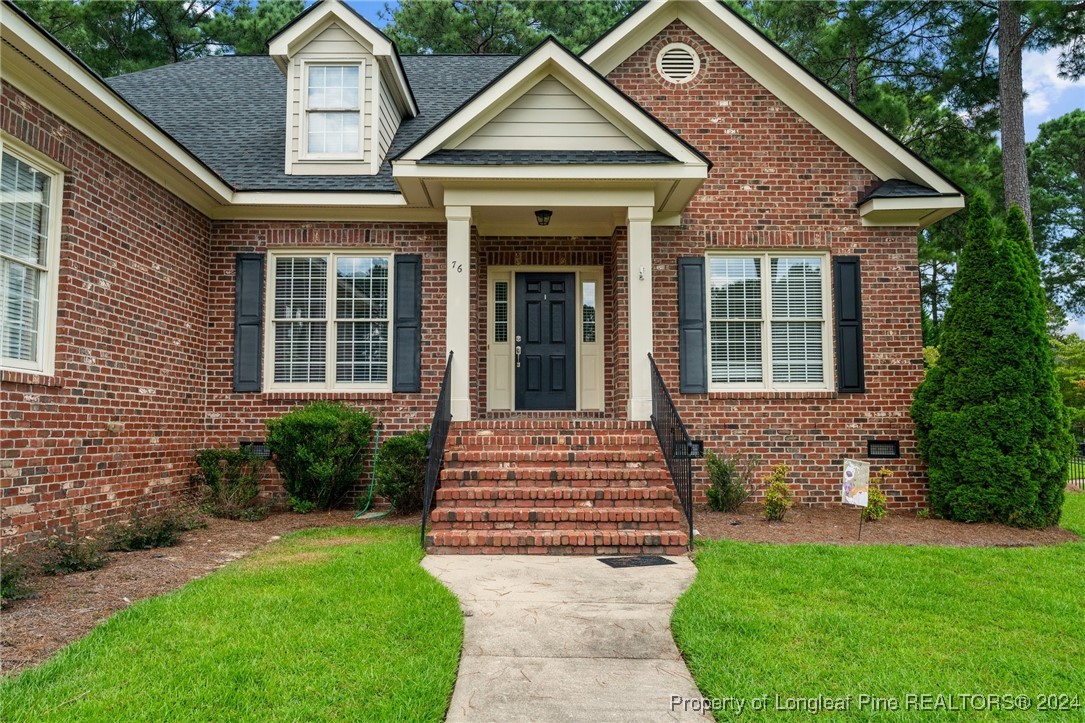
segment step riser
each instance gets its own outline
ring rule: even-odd
[[[536,450],[457,450],[446,451],[444,459],[446,464],[456,466],[479,466],[490,467],[503,464],[522,466],[557,465],[590,465],[605,464],[609,466],[647,464],[657,465],[661,463],[661,454],[655,450],[626,450],[604,451],[597,450],[561,451],[548,449]]]
[[[460,435],[450,435],[446,443],[449,448],[507,447],[518,448],[556,447],[560,448],[575,447],[587,449],[624,449],[628,448],[649,449],[659,447],[656,438],[638,434],[625,436],[608,436],[599,437],[588,435],[549,435],[545,434],[517,435],[495,435],[479,434],[470,436]]]
[[[493,546],[481,547],[476,545],[454,546],[435,546],[431,543],[427,543],[427,553],[438,555],[555,555],[570,556],[574,555],[595,556],[636,555],[658,555],[677,556],[686,554],[689,550],[684,546],[560,546]]]
[[[681,554],[685,551],[687,535],[683,532],[673,531],[649,532],[635,531],[548,531],[522,532],[458,530],[452,531],[437,530],[427,534],[427,548],[433,551],[445,549],[455,553],[467,553],[473,549],[484,555],[488,549],[496,554],[597,554],[644,553],[655,550],[655,554]],[[600,552],[613,549],[614,553]]]
[[[528,508],[491,509],[485,508],[464,508],[449,510],[436,510],[431,513],[433,525],[448,524],[454,528],[460,524],[504,524],[508,525],[533,524],[584,525],[588,526],[607,525],[668,524],[674,527],[679,521],[679,511],[673,508],[553,508],[548,510]],[[556,529],[570,529],[565,526]]]
[[[670,505],[674,497],[673,491],[668,487],[622,488],[519,487],[510,488],[478,487],[474,488],[441,488],[436,491],[437,507],[486,507],[503,503],[514,504],[524,508],[580,505],[587,507],[616,506],[622,504],[626,506],[651,506]]]

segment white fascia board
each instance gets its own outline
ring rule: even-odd
[[[603,164],[581,165],[548,164],[513,166],[441,164],[425,164],[397,161],[393,163],[393,177],[397,179],[417,178],[451,180],[485,179],[490,180],[576,180],[606,181],[610,180],[631,181],[644,180],[648,181],[692,179],[705,180],[709,174],[705,164],[661,164],[627,165]]]
[[[563,207],[654,207],[655,198],[653,187],[601,188],[559,186],[509,187],[496,188],[490,185],[445,188],[444,201],[446,206],[520,206],[543,207],[548,205]]]
[[[214,203],[227,203],[234,190],[178,143],[123,100],[97,76],[75,61],[4,3],[0,3],[0,36],[4,40],[3,79],[45,106],[60,117],[205,214]]]
[[[570,54],[553,41],[548,41],[471,101],[442,122],[399,159],[403,161],[417,161],[446,146],[468,137],[547,75],[553,75],[569,85],[573,91],[587,96],[584,100],[641,146],[659,150],[670,155],[683,164],[706,166],[705,162],[639,107],[623,96],[604,80],[587,70]]]
[[[273,39],[269,47],[269,53],[282,70],[286,70],[290,59],[299,52],[314,38],[334,23],[341,27],[365,48],[369,49],[385,68],[390,68],[396,81],[392,86],[398,101],[411,117],[417,116],[419,111],[409,89],[409,84],[390,40],[336,0],[324,0],[309,15]]]
[[[863,226],[884,226],[903,225],[925,227],[954,213],[964,207],[965,203],[963,196],[957,196],[898,198],[875,198],[867,200],[858,207]]]
[[[924,163],[913,153],[859,113],[836,94],[811,77],[808,72],[759,33],[754,31],[732,12],[716,3],[680,0],[653,0],[640,8],[620,26],[583,54],[582,58],[600,73],[606,75],[674,20],[680,20],[869,170],[883,180],[902,178],[930,187],[940,193],[959,193],[958,189]]]

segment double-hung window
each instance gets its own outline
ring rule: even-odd
[[[317,389],[348,388],[386,390],[390,388],[390,354],[391,255],[297,252],[273,254],[269,304],[272,330],[270,337],[270,377],[277,388]]]
[[[346,65],[306,64],[306,151],[309,156],[336,158],[356,158],[362,155],[361,89],[362,67],[358,64]]]
[[[42,168],[35,160],[8,147],[3,152],[0,167],[0,364],[4,369],[51,373],[56,278],[58,258],[60,172]]]
[[[712,389],[828,389],[831,381],[828,318],[827,256],[819,254],[746,253],[708,256],[709,369]]]

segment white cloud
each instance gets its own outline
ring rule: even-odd
[[[1063,113],[1060,109],[1064,100],[1070,102],[1072,106],[1081,106],[1085,100],[1085,79],[1073,81],[1058,76],[1059,49],[1052,49],[1042,53],[1031,51],[1024,51],[1022,58],[1023,87],[1027,95],[1024,106],[1026,127],[1034,127]]]
[[[1085,318],[1070,318],[1064,333],[1074,333],[1081,337],[1085,338]]]

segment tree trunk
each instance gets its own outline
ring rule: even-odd
[[[1021,6],[1019,0],[999,0],[999,20],[998,41],[999,63],[999,105],[1004,195],[1006,208],[1016,204],[1023,210],[1030,229],[1032,224],[1026,156],[1023,109]]]

